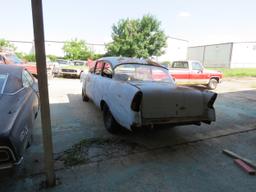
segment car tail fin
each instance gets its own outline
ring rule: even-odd
[[[208,107],[211,108],[213,108],[213,105],[217,97],[217,93],[213,93],[213,94],[208,103]]]

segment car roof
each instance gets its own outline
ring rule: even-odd
[[[14,76],[18,78],[21,78],[21,74],[24,69],[24,67],[15,65],[7,64],[0,64],[0,73],[3,74],[8,74]]]
[[[119,65],[122,64],[127,64],[131,63],[130,64],[134,63],[139,64],[146,64],[153,65],[164,68],[167,68],[151,60],[145,59],[134,58],[126,57],[104,57],[97,60],[98,61],[106,61],[112,64],[113,68],[114,68]]]

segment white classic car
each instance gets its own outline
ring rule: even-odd
[[[83,101],[89,101],[90,98],[103,112],[104,125],[109,132],[116,132],[121,126],[131,130],[138,127],[147,126],[151,127],[157,124],[165,124],[182,125],[195,124],[199,125],[203,122],[209,124],[215,120],[215,111],[213,105],[218,94],[208,91],[201,91],[186,87],[180,87],[176,86],[168,71],[168,69],[159,64],[146,60],[130,58],[116,57],[106,57],[97,60],[94,67],[90,69],[87,75],[83,76],[82,83],[82,97]]]

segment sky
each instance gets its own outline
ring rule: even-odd
[[[136,19],[141,17],[146,14],[153,14],[161,23],[161,29],[169,36],[184,39],[189,41],[189,45],[198,45],[227,42],[256,41],[256,1],[252,0],[155,0],[131,0],[127,1],[115,0],[43,0],[44,21],[45,35],[45,40],[63,41],[76,38],[85,40],[88,43],[96,43],[103,44],[111,41],[112,26],[121,19],[130,18]],[[31,0],[1,0],[0,23],[0,38],[11,40],[28,41],[33,41],[33,33],[31,4]]]

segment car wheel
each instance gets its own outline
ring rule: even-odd
[[[82,91],[82,99],[84,102],[88,102],[89,101],[89,97],[85,94],[87,93],[84,93],[83,89]]]
[[[120,126],[116,121],[112,115],[112,114],[107,105],[104,105],[103,110],[103,119],[105,127],[107,130],[108,131],[111,133],[116,133],[120,130]]]
[[[207,86],[208,86],[208,88],[212,90],[216,89],[217,85],[218,85],[218,81],[215,79],[210,79],[210,80]]]

